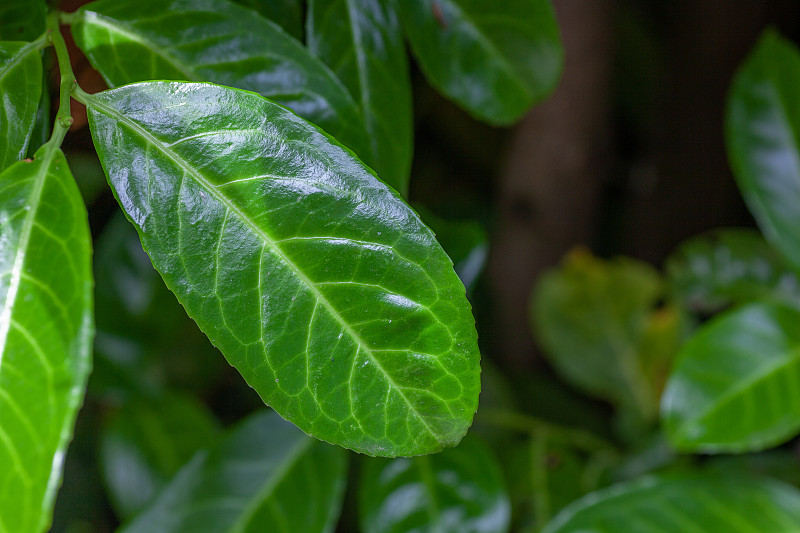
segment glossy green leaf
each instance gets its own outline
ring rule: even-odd
[[[244,8],[225,0],[101,0],[83,6],[75,15],[72,30],[77,44],[111,87],[147,80],[175,80],[206,81],[253,91],[288,107],[304,118],[316,124],[367,160],[370,153],[361,113],[347,90],[323,63],[273,23]]]
[[[311,435],[365,453],[390,456],[429,453],[457,443],[465,433],[477,408],[480,375],[475,326],[463,287],[433,235],[399,196],[331,138],[285,109],[253,93],[207,84],[146,82],[80,98],[87,104],[94,143],[118,200],[135,225],[154,264],[194,320],[269,405]]]
[[[764,35],[735,78],[729,98],[726,133],[730,162],[740,190],[766,238],[777,247],[796,268],[800,268],[800,143],[800,55],[794,46],[772,30],[768,30]]]
[[[564,378],[586,391],[634,411],[645,421],[656,417],[661,379],[678,343],[678,323],[674,312],[653,310],[662,293],[662,284],[658,274],[652,267],[641,262],[622,258],[607,262],[595,258],[586,252],[579,250],[568,255],[561,267],[542,276],[535,289],[532,300],[532,314],[535,330],[549,360]]]
[[[85,208],[61,150],[43,147],[32,162],[17,162],[0,175],[0,532],[42,532],[49,526],[55,492],[59,484],[63,459],[71,434],[77,410],[81,404],[91,361],[92,315],[91,243]]]
[[[800,280],[787,266],[781,256],[755,231],[744,229],[729,229],[695,237],[685,242],[669,258],[666,263],[670,292],[693,312],[714,313],[732,304],[745,303],[757,300],[777,301],[800,307]]]
[[[42,86],[42,62],[38,47],[33,44],[14,42],[0,42],[0,93],[2,97],[0,105],[0,172],[25,156],[35,123]]]
[[[0,4],[0,41],[32,41],[45,31],[46,7],[46,0],[3,0]]]
[[[474,438],[467,438],[458,447],[435,455],[389,460],[374,459],[366,462],[359,487],[361,527],[364,533],[401,533],[410,531],[444,533],[501,533],[508,530],[510,519],[510,505],[497,460],[486,446]]]
[[[423,72],[431,85],[463,107],[478,119],[494,124],[510,124],[517,120],[534,104],[549,94],[556,86],[562,70],[563,56],[558,27],[550,0],[510,0],[501,2],[466,0],[396,0],[413,51]]]
[[[567,507],[541,533],[612,533],[635,532],[662,533],[706,533],[715,532],[738,533],[800,533],[800,493],[794,488],[776,481],[745,476],[738,477],[695,474],[660,478],[650,477],[618,485],[590,494]]]
[[[218,424],[211,413],[190,395],[169,394],[153,400],[142,399],[131,401],[118,412],[104,430],[100,445],[100,457],[104,480],[110,501],[121,520],[128,519],[143,509],[149,501],[198,450],[212,444],[219,432]]]
[[[120,533],[259,533],[267,531],[315,533],[332,532],[340,510],[346,479],[346,451],[309,438],[272,412],[263,411],[249,417],[230,432],[226,438],[208,451],[198,453],[157,496],[153,504]]]
[[[296,39],[301,40],[303,36],[302,14],[303,10],[301,0],[234,0],[240,4],[246,6],[256,11],[266,18],[276,23],[285,31]]]
[[[27,148],[27,156],[32,159],[34,153],[48,140],[51,134],[51,101],[49,91],[47,75],[42,75],[42,83],[41,92],[33,128],[31,132],[30,141]],[[48,69],[46,65],[45,69],[45,73]],[[42,61],[47,65],[47,61]]]
[[[800,311],[771,304],[752,304],[717,318],[705,325],[683,347],[666,387],[662,402],[662,416],[670,441],[679,449],[712,452],[756,450],[771,447],[788,439],[800,430]]]
[[[309,0],[306,30],[308,48],[328,65],[349,90],[355,101],[359,104],[371,144],[371,158],[365,159],[387,183],[406,196],[412,157],[413,115],[407,59],[400,22],[393,3],[382,0]]]

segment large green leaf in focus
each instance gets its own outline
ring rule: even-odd
[[[746,476],[718,476],[707,473],[667,477],[648,477],[633,482],[620,484],[588,495],[566,507],[541,533],[718,533],[800,533],[800,492],[795,488],[777,481]]]
[[[470,425],[478,402],[480,372],[475,327],[465,292],[446,254],[410,207],[348,151],[312,125],[283,108],[253,93],[207,84],[168,82],[146,82],[85,96],[94,142],[117,198],[140,233],[144,249],[190,315],[267,403],[312,436],[365,453],[390,456],[428,453],[457,444]]]
[[[683,347],[666,387],[662,401],[662,417],[670,440],[678,449],[706,452],[742,452],[772,447],[794,436],[800,428],[800,310],[769,304],[752,304],[716,318],[705,325]]]
[[[563,50],[551,0],[510,0],[499,2],[480,0],[396,0],[413,51],[423,72],[431,85],[463,107],[478,119],[494,124],[511,124],[520,118],[532,105],[546,97],[556,86],[562,70]]]
[[[0,174],[0,346],[0,532],[45,532],[50,522],[55,492],[60,482],[63,458],[71,435],[76,413],[82,402],[85,384],[91,363],[92,309],[91,245],[86,210],[62,152],[47,146],[37,152],[35,160],[18,162]]]
[[[36,45],[17,42],[0,42],[0,116],[0,171],[24,157],[34,128],[42,86],[42,64],[40,52]]]
[[[776,301],[800,307],[800,280],[785,263],[783,259],[756,231],[747,229],[727,229],[695,237],[683,243],[667,260],[666,267],[670,292],[693,312],[715,313],[732,304],[763,300]]]
[[[111,87],[147,80],[173,80],[206,81],[253,91],[288,107],[304,118],[316,124],[367,161],[371,154],[360,110],[346,89],[330,70],[298,41],[281,30],[277,25],[248,9],[224,0],[101,0],[88,4],[76,12],[72,30],[76,43]]]
[[[45,31],[47,5],[45,0],[3,0],[0,4],[0,41],[32,41]]]
[[[310,438],[272,412],[262,411],[249,417],[230,432],[226,438],[208,451],[199,452],[156,497],[155,501],[128,526],[122,529],[120,533],[260,533],[269,531],[299,533],[332,533],[339,514],[345,487],[347,455],[345,451]]]
[[[104,429],[100,444],[100,457],[103,476],[110,500],[121,519],[129,519],[143,509],[149,501],[198,450],[212,444],[219,432],[218,424],[209,411],[192,396],[172,393],[150,400],[141,398],[128,402],[111,420]]]
[[[404,533],[409,531],[439,533],[501,533],[508,530],[510,519],[510,505],[498,462],[489,449],[477,439],[471,437],[466,439],[456,448],[434,455],[390,460],[374,459],[366,462],[359,487],[361,527],[364,533]]]
[[[266,18],[276,23],[286,32],[296,39],[301,40],[303,36],[302,11],[303,12],[302,0],[233,0],[240,4],[246,6],[256,11]]]
[[[766,238],[778,248],[796,268],[800,269],[800,56],[794,45],[783,39],[774,30],[769,30],[763,36],[736,76],[729,97],[726,129],[729,158],[740,190]]]
[[[372,160],[366,160],[385,181],[406,196],[412,157],[413,115],[407,59],[401,25],[393,3],[382,0],[309,0],[308,5],[307,26],[307,47],[326,63],[346,86],[361,109],[371,144]]]

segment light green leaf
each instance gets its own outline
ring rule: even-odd
[[[137,399],[125,405],[104,428],[100,444],[100,458],[103,476],[109,499],[120,518],[126,520],[137,514],[172,477],[200,449],[212,444],[219,432],[219,427],[211,412],[190,395],[168,394],[151,400]]]
[[[249,417],[235,428],[223,441],[206,452],[200,452],[182,469],[156,498],[152,505],[120,533],[260,533],[266,531],[314,533],[332,532],[339,514],[346,481],[346,454],[343,450],[309,438],[271,412],[263,411]]]
[[[45,31],[46,8],[46,0],[3,0],[0,4],[0,41],[32,41]]]
[[[61,151],[46,146],[39,150],[33,162],[19,161],[0,174],[0,398],[0,532],[43,532],[50,523],[55,493],[60,481],[63,457],[70,439],[77,410],[81,404],[91,361],[92,311],[91,244],[85,207]]]
[[[308,4],[307,25],[307,47],[327,64],[344,84],[360,107],[371,144],[371,158],[364,160],[388,183],[406,197],[412,156],[413,115],[407,59],[400,22],[393,3],[382,0],[310,0]]]
[[[546,97],[555,87],[562,71],[563,56],[558,27],[550,0],[509,0],[501,2],[465,0],[396,0],[413,51],[423,72],[431,85],[463,107],[478,119],[494,124],[510,124],[519,119],[532,105]]]
[[[772,447],[788,439],[800,430],[800,311],[772,304],[752,304],[721,316],[706,324],[683,347],[666,387],[662,401],[662,416],[670,440],[678,449],[708,452],[742,452]]]
[[[278,25],[286,32],[296,39],[301,40],[303,36],[302,14],[303,8],[301,0],[234,0],[240,4],[246,6],[256,11],[266,18],[274,22]]]
[[[0,95],[2,95],[0,106],[0,172],[25,156],[35,123],[42,86],[42,63],[39,50],[36,45],[16,42],[0,42]]]
[[[78,96],[87,105],[95,145],[117,198],[136,227],[154,264],[194,320],[269,405],[311,435],[365,453],[390,456],[428,453],[457,444],[471,423],[478,401],[480,370],[475,328],[463,287],[435,238],[406,204],[345,149],[323,133],[285,109],[253,93],[207,84],[144,82],[93,95]]]
[[[671,533],[709,533],[713,532],[740,533],[800,533],[800,493],[794,488],[776,481],[758,478],[693,474],[660,478],[648,477],[629,483],[624,483],[590,494],[568,506],[541,533],[621,533],[626,532]]]
[[[800,268],[800,140],[800,55],[794,45],[783,39],[774,30],[769,30],[763,36],[736,76],[730,94],[727,115],[727,147],[732,168],[741,192],[765,237],[781,251],[795,268]]]
[[[666,267],[671,293],[692,311],[710,313],[716,312],[734,303],[745,303],[757,300],[778,301],[800,308],[800,281],[771,246],[756,231],[745,229],[726,229],[693,238],[683,243],[667,260]]]
[[[175,80],[206,81],[253,91],[284,105],[318,126],[366,159],[371,155],[360,111],[347,90],[325,65],[276,25],[247,9],[225,0],[198,0],[187,3],[181,0],[100,0],[86,5],[75,14],[72,30],[77,44],[111,87],[147,80]]]
[[[510,519],[510,505],[497,460],[486,446],[474,438],[467,438],[458,447],[435,455],[389,460],[372,459],[366,462],[359,487],[361,527],[364,533],[402,533],[411,531],[445,533],[501,533],[508,530]]]

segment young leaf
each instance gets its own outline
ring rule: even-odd
[[[535,103],[541,100],[553,90],[561,74],[563,57],[558,27],[550,0],[509,0],[501,2],[476,2],[468,0],[398,0],[399,11],[413,51],[423,72],[431,85],[463,107],[478,119],[494,124],[509,124],[515,122]]]
[[[714,313],[732,304],[750,302],[756,300],[770,300],[800,307],[800,279],[790,270],[781,257],[756,231],[745,229],[729,229],[695,237],[685,242],[668,259],[666,263],[670,292],[694,312]]]
[[[617,533],[635,531],[654,533],[697,533],[704,532],[749,533],[761,532],[786,533],[800,533],[800,493],[793,487],[770,479],[692,474],[660,478],[648,477],[629,483],[624,483],[590,494],[568,506],[541,533]]]
[[[666,387],[662,401],[662,415],[667,433],[673,445],[682,450],[709,452],[740,452],[768,448],[782,443],[800,430],[800,311],[771,304],[753,304],[718,317],[706,325],[684,345]]]
[[[3,0],[0,4],[0,41],[32,41],[45,31],[46,8],[46,0]]]
[[[278,25],[286,32],[297,40],[302,40],[303,35],[302,14],[303,8],[300,0],[235,0],[238,4],[246,6],[256,11],[266,18],[272,21]]]
[[[63,461],[89,372],[92,331],[91,292],[91,244],[85,208],[61,150],[45,147],[37,152],[35,161],[19,161],[0,174],[0,224],[2,239],[0,247],[0,531],[41,532],[48,528]]]
[[[0,92],[2,99],[0,106],[0,172],[25,156],[34,126],[42,87],[42,63],[39,50],[35,45],[16,42],[0,42]]]
[[[387,183],[406,196],[411,165],[413,128],[412,121],[411,88],[406,54],[400,22],[393,3],[382,0],[310,0],[308,4],[307,27],[307,47],[329,66],[348,89],[360,106],[371,145],[371,159],[365,159]]]
[[[450,261],[418,216],[349,151],[286,109],[252,93],[208,84],[165,82],[144,82],[81,98],[87,105],[95,146],[120,204],[139,231],[143,245],[155,265],[190,315],[267,403],[312,436],[365,453],[390,456],[429,453],[457,443],[469,427],[478,402],[480,370],[474,323],[464,291]]]
[[[345,88],[326,66],[275,24],[242,7],[225,0],[201,0],[190,2],[178,0],[97,0],[76,11],[72,29],[76,43],[111,87],[152,79],[207,81],[253,91],[288,107],[304,118],[316,124],[364,158],[370,155],[368,141],[359,109]]]
[[[316,533],[332,532],[340,510],[346,479],[346,454],[343,450],[309,438],[271,412],[263,411],[251,416],[229,433],[223,441],[206,452],[199,452],[157,496],[153,504],[120,533],[254,533],[264,531]]]
[[[800,55],[795,47],[771,29],[763,36],[736,76],[730,95],[727,114],[727,145],[732,168],[742,194],[766,238],[782,252],[795,268],[800,269],[800,146],[798,139],[800,132]]]
[[[388,460],[374,459],[366,462],[359,488],[360,523],[364,533],[399,533],[411,531],[456,531],[464,533],[495,533],[508,531],[510,519],[510,505],[497,460],[487,447],[477,439],[467,438],[458,447],[436,455]]]

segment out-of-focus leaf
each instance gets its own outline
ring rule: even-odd
[[[303,36],[302,12],[303,8],[301,0],[233,0],[238,3],[248,7],[256,11],[266,18],[272,21],[278,25],[286,32],[296,39],[301,40]]]
[[[556,85],[562,71],[563,53],[558,28],[551,0],[508,0],[500,2],[478,2],[471,0],[398,0],[398,7],[413,51],[423,72],[431,85],[456,102],[477,118],[493,124],[510,124],[517,120],[534,104],[549,94]]]
[[[743,196],[766,238],[780,250],[796,269],[800,269],[800,119],[800,55],[794,45],[783,39],[773,30],[767,30],[736,76],[730,94],[727,115],[727,147],[732,168]]]
[[[259,533],[265,531],[316,533],[332,532],[340,510],[346,479],[346,453],[343,449],[325,444],[307,436],[273,412],[264,411],[251,416],[238,426],[222,441],[207,452],[199,452],[157,496],[154,502],[132,524],[122,529],[122,533]]]
[[[47,5],[45,0],[3,0],[0,4],[0,41],[32,41],[45,31]]]
[[[250,10],[225,0],[199,0],[187,3],[181,0],[99,0],[86,5],[75,13],[72,30],[77,44],[111,87],[147,80],[175,80],[206,81],[253,91],[291,109],[304,118],[314,123],[367,160],[371,154],[360,110],[344,86],[322,62],[276,25]]]
[[[328,65],[344,84],[359,105],[371,145],[371,158],[364,158],[384,180],[406,197],[412,156],[413,117],[407,59],[401,26],[393,1],[377,0],[309,0],[307,20],[307,47]]]
[[[673,445],[682,450],[709,452],[738,452],[764,449],[781,443],[800,431],[800,319],[800,311],[776,305],[755,303],[725,314],[704,325],[683,347],[666,387],[662,403],[662,415],[669,438]]]
[[[696,237],[685,242],[669,258],[666,263],[670,292],[693,312],[713,313],[733,304],[745,303],[758,300],[770,300],[800,306],[800,281],[771,246],[756,231],[744,229],[730,229]]]
[[[148,502],[199,449],[210,446],[219,433],[218,424],[209,411],[192,397],[187,395],[169,394],[154,400],[141,400],[128,402],[112,419],[105,429],[101,439],[100,456],[105,484],[108,489],[108,496],[120,518],[126,521],[143,509]]]
[[[0,116],[0,172],[25,156],[35,123],[42,86],[42,62],[38,46],[19,42],[0,42]]]
[[[442,248],[410,207],[347,150],[311,124],[257,94],[209,84],[166,82],[145,82],[79,98],[87,104],[94,142],[117,198],[140,233],[145,250],[189,314],[270,406],[313,436],[368,454],[393,456],[429,453],[458,443],[470,425],[477,406],[480,383],[479,356],[474,321],[463,288]]]
[[[588,392],[613,402],[645,421],[656,417],[660,387],[672,356],[677,349],[680,327],[676,313],[668,309],[653,310],[662,292],[662,283],[657,272],[646,264],[622,258],[607,262],[595,258],[584,250],[578,249],[567,256],[561,267],[542,276],[533,294],[532,313],[535,331],[548,359],[565,379]]]
[[[35,533],[45,531],[50,523],[55,493],[60,481],[63,461],[78,409],[81,405],[91,362],[92,320],[92,301],[91,242],[86,211],[62,151],[46,145],[36,153],[35,160],[15,163],[0,175],[0,531]]]
[[[489,449],[476,438],[467,438],[457,447],[435,455],[389,460],[372,459],[366,462],[359,488],[361,525],[364,533],[399,533],[408,531],[446,533],[500,533],[508,530],[510,519],[510,505],[498,463]]]
[[[800,487],[800,458],[796,451],[780,449],[763,452],[737,455],[728,455],[711,457],[704,465],[705,470],[726,474],[744,473],[750,475],[775,478],[796,487]]]

